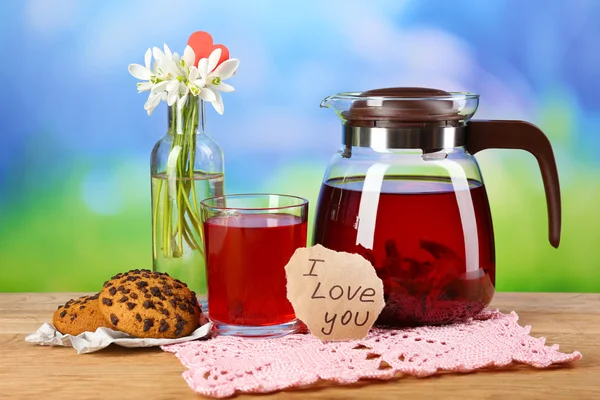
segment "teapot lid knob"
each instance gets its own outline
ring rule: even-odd
[[[438,89],[418,87],[393,87],[391,88],[387,88],[375,89],[362,92],[359,96],[367,97],[382,96],[394,98],[422,98],[424,99],[432,97],[452,97],[451,93]]]

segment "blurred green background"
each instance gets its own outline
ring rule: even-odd
[[[4,94],[0,99],[2,122],[0,155],[0,291],[95,291],[111,274],[133,268],[151,267],[149,154],[154,143],[166,132],[166,111],[163,104],[150,118],[143,111],[144,96],[136,94],[135,81],[126,71],[129,63],[141,63],[146,48],[166,43],[175,51],[181,52],[191,31],[207,30],[242,62],[237,76],[231,80],[237,92],[225,95],[226,115],[208,114],[208,129],[224,149],[226,164],[227,193],[277,191],[309,198],[312,219],[322,175],[340,140],[339,122],[332,112],[317,107],[323,97],[341,91],[357,91],[390,86],[422,86],[479,93],[482,97],[476,118],[525,119],[543,128],[554,146],[562,187],[563,231],[560,249],[552,249],[547,240],[546,204],[540,175],[535,159],[525,152],[500,150],[478,153],[490,200],[496,237],[498,290],[600,292],[600,158],[596,150],[600,147],[600,51],[600,0],[574,0],[398,1],[213,1],[171,0],[168,5],[155,1],[10,0],[0,3],[0,37]]]

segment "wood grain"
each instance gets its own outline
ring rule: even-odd
[[[429,378],[402,377],[388,382],[366,382],[344,387],[324,383],[311,387],[264,395],[268,398],[319,399],[507,399],[600,399],[600,294],[498,293],[492,305],[506,312],[517,310],[522,325],[532,325],[532,335],[546,337],[548,344],[558,343],[565,352],[580,350],[584,358],[570,366],[540,370],[523,366],[461,374],[445,373]],[[52,314],[58,305],[73,297],[79,297],[81,293],[0,294],[0,398],[93,399],[97,398],[158,399],[183,399],[202,398],[190,389],[180,375],[185,370],[175,356],[157,349],[129,349],[113,347],[89,355],[77,355],[72,349],[37,346],[24,342],[24,335],[36,330],[43,322],[51,321]],[[258,395],[238,395],[238,399],[252,398],[256,399]]]

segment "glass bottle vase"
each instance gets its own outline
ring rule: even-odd
[[[155,144],[151,154],[152,237],[153,270],[157,272],[165,272],[187,284],[195,292],[204,311],[208,310],[207,297],[205,247],[200,211],[200,202],[206,198],[224,195],[224,167],[222,150],[213,138],[205,132],[205,117],[204,102],[197,97],[189,97],[185,105],[180,108],[176,104],[169,107],[167,134]]]

